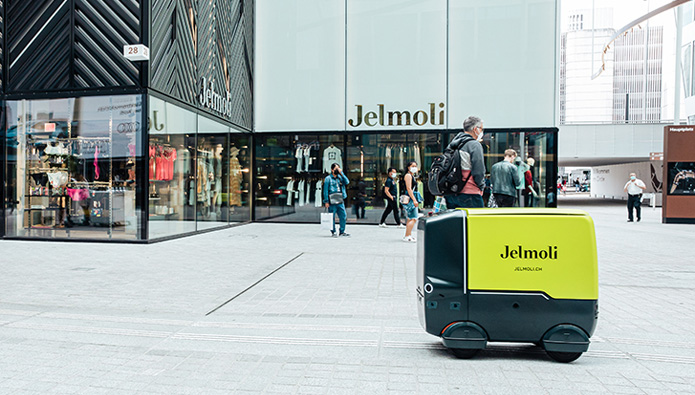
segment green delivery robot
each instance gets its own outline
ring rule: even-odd
[[[494,209],[460,209],[421,219],[418,224],[417,289],[420,322],[428,333],[442,338],[443,343],[460,358],[470,358],[490,342],[528,342],[542,346],[553,359],[562,362],[574,361],[589,348],[589,339],[596,327],[598,312],[598,271],[596,245],[593,221],[585,212],[578,210],[531,208],[498,208]]]

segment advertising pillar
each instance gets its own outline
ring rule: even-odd
[[[664,175],[662,223],[688,223],[695,224],[695,149],[695,125],[677,125],[664,127]]]

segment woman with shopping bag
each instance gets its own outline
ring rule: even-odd
[[[333,216],[331,217],[332,227],[331,231],[333,237],[349,237],[350,235],[345,232],[346,220],[347,215],[346,212],[344,202],[347,197],[346,187],[349,183],[348,179],[342,172],[341,168],[337,163],[333,163],[331,167],[331,174],[325,178],[323,188],[323,201],[325,206]],[[336,235],[334,215],[337,214],[339,219],[339,235]],[[322,213],[322,226],[323,228],[324,216]]]

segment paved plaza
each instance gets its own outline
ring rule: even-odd
[[[642,223],[627,223],[625,205],[576,197],[563,197],[562,207],[586,209],[594,218],[597,232],[600,274],[600,317],[589,351],[570,365],[554,362],[536,346],[494,344],[470,360],[457,360],[436,338],[425,333],[418,323],[415,293],[415,245],[400,241],[404,230],[352,225],[347,230],[353,237],[334,239],[316,225],[256,224],[150,245],[0,241],[0,394],[200,394],[263,393],[286,394],[458,393],[503,394],[672,394],[695,393],[695,226],[661,224],[660,209],[644,208]]]

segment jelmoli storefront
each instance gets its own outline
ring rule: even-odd
[[[255,221],[317,223],[323,208],[322,184],[333,163],[338,163],[350,181],[346,203],[349,223],[378,224],[385,207],[383,188],[390,168],[395,168],[401,181],[409,162],[414,161],[418,164],[417,188],[424,197],[423,212],[431,211],[435,198],[427,187],[427,172],[436,156],[440,155],[459,130],[432,129],[442,125],[447,111],[443,103],[429,103],[421,110],[390,110],[385,104],[378,104],[368,111],[361,105],[356,105],[353,113],[349,115],[347,131],[263,133],[254,133],[255,156],[254,177]],[[509,148],[515,149],[523,160],[518,167],[522,180],[527,170],[532,177],[532,186],[539,196],[530,198],[528,206],[537,207],[556,207],[555,183],[557,171],[557,128],[510,128],[506,129],[486,129],[482,144],[484,150],[487,181],[483,199],[487,204],[490,194],[489,172],[492,165],[502,160],[504,151]],[[361,126],[373,127],[378,130],[351,130]],[[385,223],[395,225],[395,218],[389,217]],[[526,207],[524,199],[519,198],[516,203]],[[393,131],[388,130],[389,126],[402,127]],[[404,186],[399,181],[397,194]],[[520,187],[519,196],[524,192]]]

